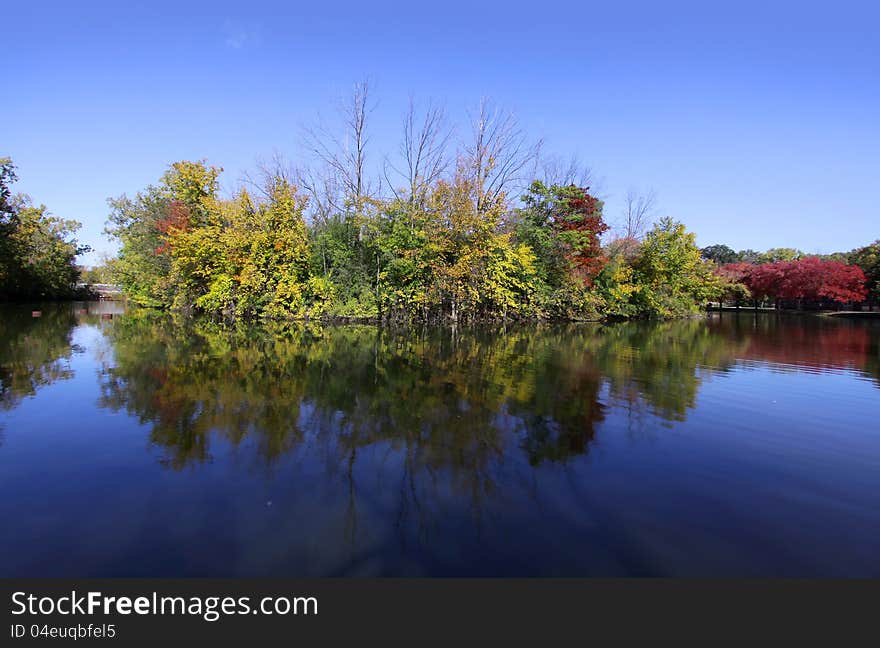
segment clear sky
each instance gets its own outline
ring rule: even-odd
[[[358,79],[369,78],[379,102],[373,131],[377,149],[396,147],[399,120],[409,97],[441,102],[457,122],[484,96],[515,112],[528,132],[546,140],[546,148],[562,155],[577,154],[599,179],[608,221],[617,219],[628,187],[656,190],[661,214],[673,215],[697,232],[700,245],[722,242],[737,248],[797,247],[811,253],[846,250],[880,238],[880,51],[878,2],[625,2],[458,2],[220,2],[15,2],[3,1],[4,76],[0,106],[0,155],[11,155],[19,167],[18,187],[58,215],[83,222],[82,241],[104,252],[114,248],[101,234],[110,196],[134,192],[157,179],[174,160],[205,158],[224,169],[228,189],[260,157],[278,150],[297,161],[301,126],[328,112]]]

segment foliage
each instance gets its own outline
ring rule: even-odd
[[[838,303],[858,302],[864,300],[867,293],[865,288],[866,278],[861,268],[855,265],[849,265],[836,261],[823,260],[817,257],[807,257],[794,261],[780,261],[756,265],[748,264],[733,264],[719,268],[719,273],[745,286],[755,299],[793,300],[801,303],[805,302],[821,303],[825,302]]]
[[[637,287],[632,297],[642,313],[655,317],[665,317],[696,312],[699,306],[709,301],[718,299],[724,290],[724,281],[713,271],[714,265],[702,259],[693,233],[687,232],[684,225],[669,218],[663,218],[646,236],[634,268]]]
[[[724,265],[739,262],[741,259],[740,253],[738,253],[728,246],[721,244],[716,244],[701,249],[702,258],[713,262],[719,265]]]
[[[547,185],[541,181],[534,181],[523,199],[524,206],[516,212],[516,238],[531,248],[535,256],[536,289],[540,311],[552,316],[576,319],[580,316],[592,319],[597,317],[598,294],[589,290],[609,259],[601,247],[600,236],[609,229],[602,217],[603,203],[589,193],[589,187],[580,188],[574,185]]]
[[[752,264],[767,263],[772,263],[780,261],[794,261],[806,256],[802,251],[792,248],[773,248],[762,253],[751,249],[736,251],[724,244],[715,244],[701,249],[702,258],[715,262],[718,266],[739,263],[748,263]]]
[[[804,253],[799,250],[792,248],[773,248],[768,250],[759,256],[757,262],[760,263],[773,263],[783,261],[795,261],[804,257]]]
[[[0,163],[0,298],[25,299],[55,299],[73,297],[76,291],[75,285],[79,276],[79,270],[75,263],[77,255],[87,252],[88,248],[80,245],[74,236],[81,226],[78,222],[52,216],[45,205],[34,206],[27,195],[13,195],[9,185],[17,179],[14,166],[10,158],[1,158]]]
[[[875,301],[880,301],[880,239],[871,244],[854,250],[847,255],[849,262],[859,267],[864,273],[866,277],[866,288]]]
[[[112,271],[134,301],[143,304],[234,317],[303,318],[329,317],[373,319],[470,321],[489,318],[551,318],[596,320],[608,317],[669,317],[692,313],[715,295],[723,283],[701,259],[691,234],[670,221],[660,225],[643,241],[619,241],[603,249],[600,236],[609,229],[602,219],[602,202],[581,187],[533,182],[519,209],[512,209],[503,191],[486,192],[482,177],[464,159],[453,174],[420,186],[417,198],[402,196],[387,200],[371,197],[351,197],[336,211],[329,211],[306,226],[307,202],[287,175],[267,174],[254,196],[243,188],[226,200],[217,195],[219,169],[198,161],[174,163],[160,181],[132,199],[114,199],[108,231],[123,244]]]

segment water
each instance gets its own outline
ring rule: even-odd
[[[880,322],[746,313],[663,323],[392,330],[366,326],[272,325],[263,327],[179,321],[142,311],[124,314],[117,304],[100,303],[33,307],[6,306],[0,316],[0,576],[292,576],[447,575],[880,576]]]

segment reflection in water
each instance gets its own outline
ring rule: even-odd
[[[113,366],[107,366],[102,384],[102,406],[125,409],[153,425],[152,441],[168,450],[167,463],[175,468],[210,458],[210,436],[217,433],[235,445],[252,436],[267,463],[311,436],[331,441],[344,456],[353,457],[359,447],[382,443],[405,449],[408,458],[427,470],[451,469],[471,488],[485,487],[487,465],[502,452],[502,435],[517,434],[531,462],[558,460],[586,452],[597,422],[603,419],[603,406],[597,401],[602,378],[589,359],[597,333],[595,329],[549,330],[511,330],[502,335],[447,329],[425,329],[415,332],[363,326],[327,327],[295,325],[256,329],[243,326],[231,329],[207,322],[187,322],[182,329],[165,318],[147,315],[122,319],[109,332],[116,353]]]
[[[845,497],[851,509],[871,493],[863,465],[877,443],[869,437],[830,455],[819,437],[786,437],[788,421],[799,431],[810,428],[799,404],[788,410],[756,410],[750,391],[791,389],[765,376],[844,373],[880,382],[879,330],[875,322],[742,314],[658,323],[397,329],[362,325],[328,326],[302,323],[228,326],[205,320],[182,320],[144,310],[119,315],[119,305],[79,305],[43,309],[43,317],[32,319],[30,309],[10,309],[1,322],[0,371],[3,409],[11,412],[43,386],[72,377],[71,356],[86,349],[77,394],[86,415],[105,422],[91,427],[88,449],[64,451],[83,458],[71,478],[98,488],[82,504],[116,491],[146,499],[105,513],[120,530],[131,524],[132,537],[113,544],[152,555],[157,563],[101,562],[72,571],[81,574],[349,574],[356,573],[631,574],[684,574],[700,560],[690,552],[676,560],[679,533],[698,543],[694,521],[719,527],[701,540],[727,557],[730,543],[756,543],[755,537],[735,536],[775,525],[768,537],[791,550],[789,533],[806,533],[800,509],[775,502],[799,470],[811,490],[823,476],[812,454],[853,463],[833,487],[859,489],[823,498]],[[51,520],[62,524],[61,504],[76,510],[68,476],[52,501],[52,514],[33,519],[35,535],[63,537]],[[119,473],[116,462],[95,470],[98,447],[119,454],[140,476]],[[747,442],[772,444],[770,456],[792,456],[795,463],[762,464],[764,454],[745,452]],[[155,503],[164,482],[143,463],[157,456],[161,473],[184,481]],[[846,403],[855,417],[876,407],[878,390],[873,386],[869,402]],[[784,554],[772,558],[795,574],[815,573]],[[181,563],[179,544],[200,542],[201,556]],[[776,573],[757,556],[774,554],[766,548],[749,563],[755,574]],[[738,498],[756,519],[749,523],[732,515]],[[880,508],[867,501],[861,523],[880,520]],[[287,502],[283,520],[267,528],[269,512]],[[812,498],[798,494],[813,519],[823,520]],[[26,505],[13,503],[0,514],[22,517]],[[839,418],[841,405],[826,397],[829,414]],[[231,555],[248,555],[250,563],[231,567]],[[777,484],[769,494],[752,492],[761,483]],[[10,553],[35,550],[22,539]],[[45,458],[48,445],[34,452],[33,463]],[[719,422],[739,432],[719,436]],[[130,435],[127,421],[137,421],[136,435]],[[201,520],[199,528],[187,528],[187,519]],[[77,443],[77,437],[63,436],[58,443]],[[784,528],[786,514],[800,521]],[[709,569],[725,570],[707,558]],[[149,456],[141,448],[148,434]]]
[[[41,387],[56,381],[70,378],[72,374],[68,362],[71,355],[78,350],[71,344],[71,332],[77,321],[69,308],[56,308],[51,306],[45,310],[33,310],[29,307],[5,310],[0,318],[0,409],[12,409],[25,397],[33,395]]]
[[[217,433],[235,445],[252,436],[267,463],[305,440],[307,431],[331,439],[347,457],[363,446],[386,442],[416,458],[426,470],[453,469],[472,489],[484,483],[489,460],[501,458],[506,436],[514,437],[532,465],[586,453],[606,410],[599,394],[606,380],[614,400],[671,420],[683,420],[694,403],[702,375],[731,365],[743,341],[728,342],[698,321],[601,326],[529,327],[498,331],[428,328],[415,331],[361,326],[308,326],[299,324],[232,328],[199,320],[176,324],[169,318],[142,313],[118,321],[108,332],[115,351],[114,363],[104,371],[101,406],[125,410],[154,425],[150,439],[167,450],[166,463],[177,468],[210,459],[210,436]]]
[[[876,321],[828,317],[808,317],[794,315],[768,316],[757,314],[727,315],[717,315],[708,321],[710,330],[723,336],[725,340],[745,341],[746,345],[737,355],[737,359],[750,360],[776,364],[781,368],[816,370],[837,369],[853,369],[873,378],[880,384],[880,337]]]

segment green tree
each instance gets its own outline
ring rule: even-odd
[[[853,250],[848,254],[847,262],[854,264],[860,267],[866,275],[867,281],[867,287],[870,292],[871,296],[875,302],[880,301],[880,239],[866,246]]]
[[[719,265],[724,265],[741,261],[740,255],[727,245],[719,244],[703,247],[701,251],[702,258],[713,262]]]
[[[24,194],[12,195],[10,185],[17,179],[14,166],[9,158],[2,158],[0,162],[0,296],[15,299],[55,299],[72,297],[75,293],[75,284],[79,276],[79,270],[75,262],[77,256],[88,251],[88,247],[80,245],[75,236],[80,227],[78,222],[52,216],[45,205],[34,206],[30,198]]]
[[[804,253],[799,250],[792,248],[772,248],[759,255],[757,262],[760,263],[772,263],[782,261],[794,261],[805,257]]]
[[[688,232],[684,225],[669,218],[664,218],[647,234],[641,248],[639,257],[634,267],[637,289],[632,296],[643,314],[653,317],[670,317],[694,313],[707,302],[718,299],[724,291],[724,281],[713,272],[714,264],[704,261],[695,242],[695,234]]]

